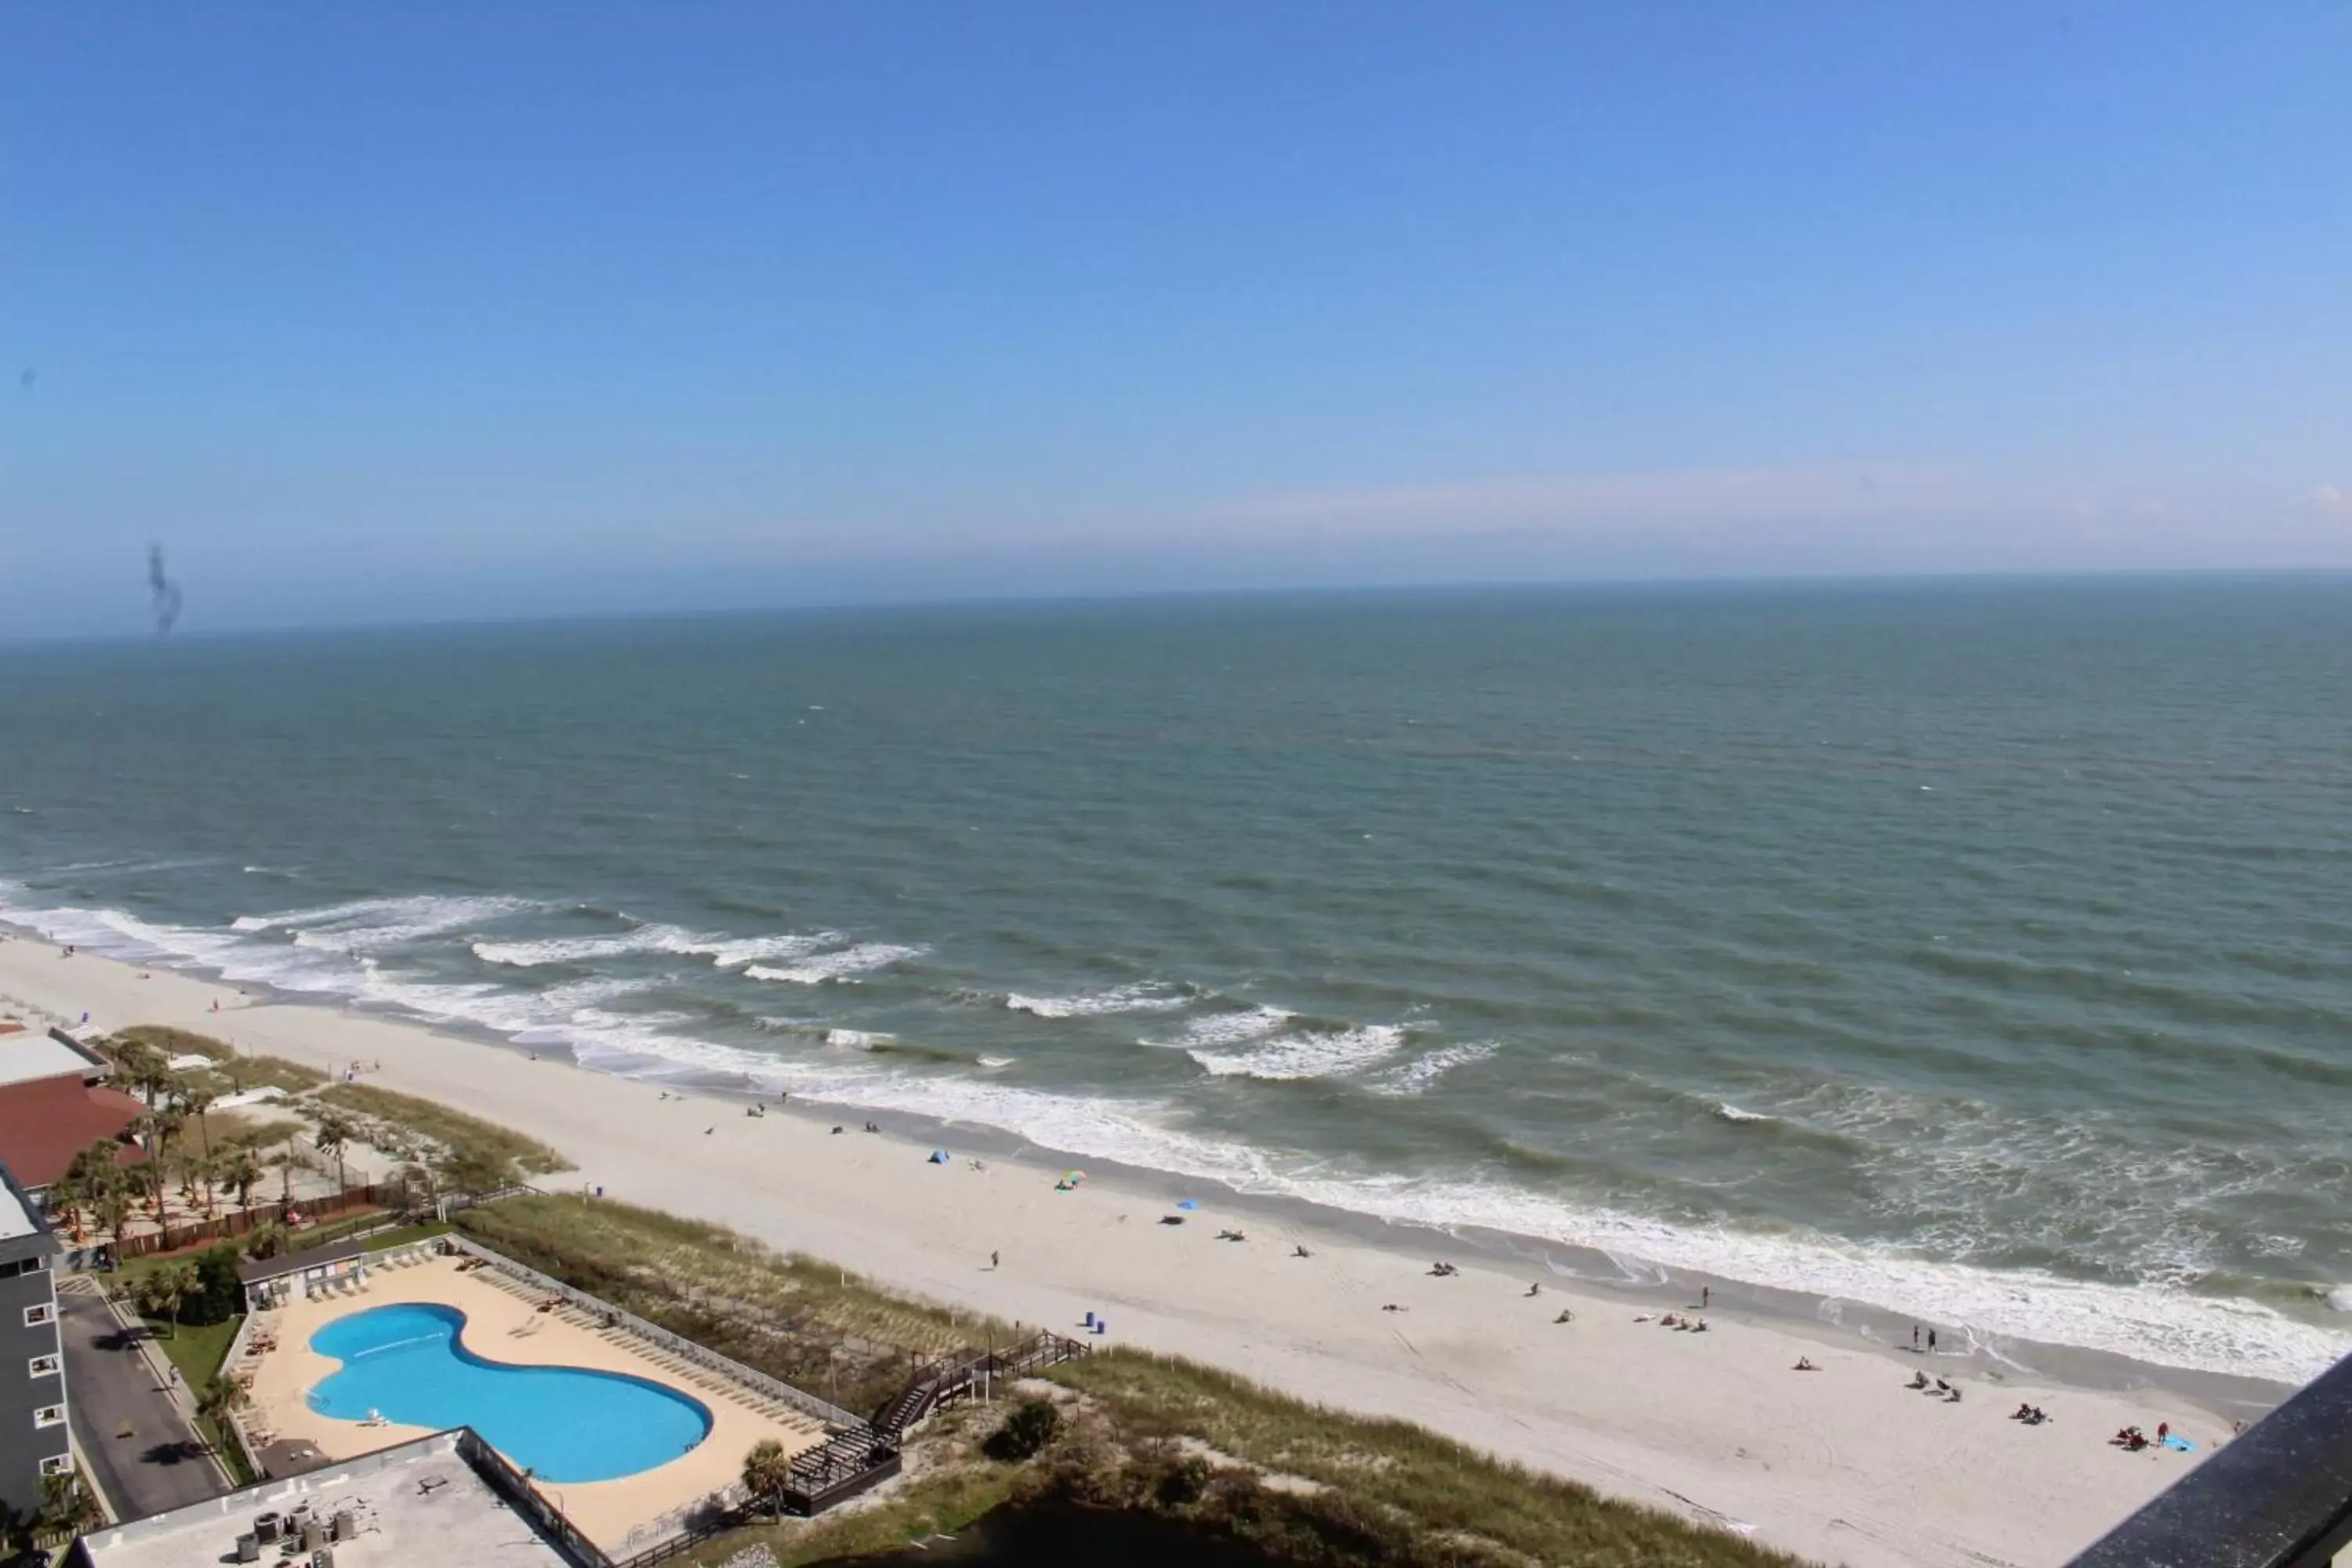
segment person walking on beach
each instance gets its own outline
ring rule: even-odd
[[[1000,1268],[1000,1254],[995,1250],[992,1250],[991,1257],[991,1267],[992,1270]]]
[[[1703,1310],[1708,1307],[1711,1298],[1711,1287],[1703,1284],[1701,1307]]]
[[[1927,1352],[1931,1354],[1936,1353],[1937,1345],[1937,1331],[1931,1328],[1927,1333]]]
[[[1916,1354],[1920,1349],[1921,1331],[1919,1326],[1915,1323],[1911,1331],[1911,1347]]]

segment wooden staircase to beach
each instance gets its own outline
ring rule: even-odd
[[[1003,1351],[985,1351],[969,1346],[937,1359],[919,1369],[908,1384],[878,1408],[871,1423],[877,1431],[896,1439],[918,1426],[940,1405],[969,1394],[984,1380],[1021,1376],[1039,1368],[1072,1360],[1090,1352],[1089,1345],[1046,1331]]]

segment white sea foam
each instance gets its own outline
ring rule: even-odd
[[[2178,1367],[2210,1369],[2300,1384],[2352,1349],[2352,1335],[2303,1323],[2258,1302],[2206,1299],[2183,1290],[2080,1282],[2029,1270],[1996,1270],[1842,1244],[1808,1233],[1768,1235],[1666,1223],[1605,1208],[1580,1209],[1533,1192],[1476,1177],[1349,1174],[1244,1144],[1181,1131],[1171,1123],[1183,1112],[1167,1101],[1100,1099],[1023,1089],[982,1077],[906,1072],[863,1052],[781,1058],[642,1028],[627,1037],[589,1044],[583,1060],[738,1074],[771,1091],[788,1088],[796,1098],[999,1129],[1068,1156],[1110,1161],[1439,1229],[1476,1226],[1592,1249],[1618,1260],[1623,1277],[1658,1279],[1665,1269],[1697,1271],[1875,1306],[1895,1313],[1971,1326],[1989,1347],[2014,1359],[2020,1339],[2078,1345]],[[2330,1294],[2330,1304],[2352,1312],[2352,1286]]]
[[[929,950],[921,947],[882,943],[861,943],[844,949],[815,954],[790,966],[752,965],[742,971],[747,977],[759,981],[812,984],[855,982],[856,976],[916,957]]]
[[[646,952],[687,954],[711,951],[709,944],[716,940],[671,925],[647,924],[628,931],[601,936],[549,938],[500,942],[478,941],[470,945],[475,955],[488,963],[524,968],[569,963]]]
[[[1102,992],[1063,996],[1031,996],[1016,993],[1006,995],[1003,1005],[1009,1009],[1049,1019],[1174,1011],[1188,1005],[1188,996],[1157,982],[1142,982],[1118,986]]]
[[[832,933],[787,933],[749,938],[698,932],[670,924],[646,924],[626,931],[597,936],[561,937],[508,942],[478,942],[471,945],[475,955],[488,963],[520,968],[576,963],[643,953],[708,956],[717,967],[730,967],[761,959],[795,957],[817,951],[841,939]]]
[[[605,1006],[624,983],[604,979],[537,994],[501,986],[451,986],[389,972],[366,959],[142,920],[119,910],[39,907],[23,889],[0,882],[0,918],[50,938],[143,961],[184,963],[289,989],[315,991],[490,1029],[569,1049],[586,1066],[630,1073],[715,1072],[815,1100],[996,1128],[1069,1156],[1121,1163],[1439,1228],[1474,1226],[1596,1249],[1618,1261],[1627,1277],[1691,1269],[1969,1327],[1974,1339],[2014,1361],[2027,1340],[2091,1347],[2170,1366],[2218,1370],[2300,1384],[2352,1349],[2352,1332],[2299,1321],[2256,1301],[2212,1299],[2170,1284],[2113,1285],[1946,1261],[1892,1247],[1860,1247],[1804,1231],[1780,1234],[1669,1223],[1601,1207],[1586,1208],[1468,1173],[1411,1177],[1358,1173],[1180,1130],[1181,1106],[1024,1089],[989,1076],[907,1070],[893,1058],[856,1050],[783,1052],[741,1048],[695,1038],[684,1016],[619,1014]],[[1267,1009],[1199,1018],[1181,1044],[1273,1047],[1287,1016]],[[2352,1283],[2317,1291],[2330,1311],[2352,1315]],[[1384,1084],[1444,1055],[1435,1051],[1379,1077]],[[338,919],[382,927],[381,915],[347,910]],[[1329,1043],[1369,1032],[1352,1030],[1297,1038]],[[1326,1056],[1318,1070],[1349,1070]]]
[[[1489,1059],[1499,1048],[1496,1042],[1480,1041],[1439,1047],[1415,1059],[1375,1075],[1363,1086],[1373,1092],[1392,1097],[1419,1096],[1453,1069]]]
[[[792,958],[812,952],[844,940],[835,932],[825,931],[811,934],[787,933],[743,939],[722,939],[708,948],[695,951],[708,952],[716,967],[731,967],[767,959]]]
[[[861,1050],[870,1050],[877,1038],[873,1033],[855,1029],[834,1027],[825,1030],[823,1038],[826,1045],[838,1047]]]
[[[1172,1041],[1143,1041],[1147,1044],[1166,1045],[1183,1049],[1235,1045],[1266,1036],[1288,1024],[1296,1015],[1283,1009],[1268,1005],[1260,1005],[1245,1011],[1213,1013],[1192,1019],[1180,1037]]]
[[[1758,1123],[1777,1121],[1775,1117],[1767,1114],[1747,1110],[1725,1101],[1715,1106],[1714,1114],[1721,1120],[1735,1123]]]
[[[483,923],[492,922],[537,908],[530,900],[499,897],[443,897],[428,896],[383,900],[380,907],[362,915],[355,913],[332,921],[306,923],[280,921],[280,926],[294,931],[294,943],[325,951],[358,953],[372,952]]]
[[[1289,1080],[1352,1075],[1392,1054],[1403,1045],[1406,1032],[1402,1026],[1378,1025],[1331,1032],[1287,1034],[1239,1051],[1188,1050],[1188,1055],[1204,1069],[1214,1076],[1239,1076],[1268,1080]]]

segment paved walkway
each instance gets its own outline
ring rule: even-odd
[[[58,1298],[68,1381],[69,1425],[94,1481],[118,1516],[128,1520],[210,1499],[229,1489],[180,1405],[175,1403],[134,1341],[144,1331],[125,1331],[88,1280],[60,1279]]]

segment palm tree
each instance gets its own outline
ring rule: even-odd
[[[161,1088],[166,1073],[162,1054],[144,1042],[118,1037],[106,1042],[124,1081],[146,1092],[149,1108],[153,1109],[156,1091]]]
[[[183,1084],[177,1090],[177,1104],[183,1113],[195,1117],[199,1126],[201,1149],[206,1155],[210,1153],[208,1126],[205,1114],[218,1097],[213,1093],[192,1085]]]
[[[741,1482],[754,1501],[777,1509],[779,1495],[791,1479],[791,1458],[780,1443],[772,1438],[762,1438],[748,1451],[742,1463]]]
[[[293,1140],[290,1136],[285,1147],[268,1157],[267,1164],[279,1171],[281,1177],[281,1212],[291,1204],[291,1171],[299,1161]]]
[[[165,1213],[165,1187],[167,1180],[167,1152],[173,1142],[180,1133],[184,1121],[179,1113],[168,1108],[149,1111],[137,1124],[147,1143],[153,1205],[160,1224]]]
[[[177,1077],[165,1064],[165,1059],[160,1053],[150,1051],[142,1060],[134,1080],[144,1094],[151,1110],[156,1109],[168,1093],[179,1084]]]
[[[186,1158],[185,1169],[189,1177],[203,1187],[205,1212],[208,1219],[215,1213],[215,1188],[221,1180],[223,1156],[211,1153],[199,1153]]]
[[[240,1210],[250,1210],[252,1188],[263,1178],[263,1169],[249,1147],[238,1146],[224,1152],[220,1178],[236,1192]]]
[[[101,1192],[93,1202],[92,1216],[96,1224],[111,1237],[116,1261],[121,1262],[125,1231],[134,1211],[128,1186],[118,1183]]]
[[[224,1374],[215,1376],[200,1394],[196,1405],[197,1414],[214,1426],[217,1431],[227,1431],[231,1415],[250,1405],[252,1396],[246,1385],[235,1378]]]
[[[321,1154],[330,1155],[335,1160],[339,1192],[345,1186],[344,1151],[354,1131],[350,1122],[339,1113],[331,1111],[322,1117],[313,1135],[312,1142]]]
[[[188,1282],[184,1277],[182,1265],[167,1263],[139,1276],[132,1286],[132,1292],[141,1313],[151,1318],[170,1318],[173,1323],[174,1338],[177,1331],[177,1315],[183,1302]]]
[[[195,1265],[190,1261],[168,1265],[161,1271],[168,1276],[171,1295],[170,1312],[174,1338],[179,1329],[178,1314],[189,1299],[200,1293],[203,1289],[203,1280]]]
[[[122,1184],[123,1175],[119,1162],[121,1146],[110,1140],[99,1140],[76,1152],[66,1172],[52,1189],[54,1202],[59,1206],[65,1223],[79,1242],[83,1230],[81,1210],[86,1206],[94,1207],[104,1194]]]
[[[100,1516],[94,1499],[75,1473],[70,1470],[43,1475],[40,1480],[40,1500],[37,1518],[44,1528],[62,1531],[79,1531],[99,1522]]]

